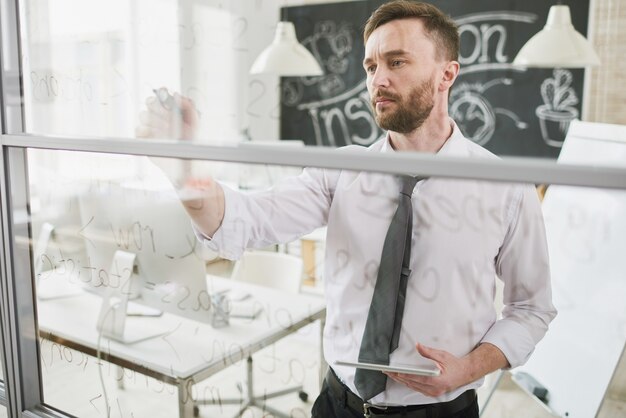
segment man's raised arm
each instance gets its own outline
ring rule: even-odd
[[[170,95],[166,88],[155,89],[155,95],[147,98],[145,102],[146,108],[139,115],[140,124],[136,130],[136,137],[141,138],[151,138],[191,140],[196,136],[199,123],[199,115],[192,100],[177,93]],[[178,192],[181,202],[199,231],[211,238],[220,226],[224,216],[224,193],[222,187],[213,179],[209,177],[204,177],[200,179],[190,177],[190,173],[185,170],[173,170],[167,160],[162,158],[151,158],[152,162],[159,166]]]

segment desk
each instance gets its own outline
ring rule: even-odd
[[[191,398],[191,386],[207,378],[316,320],[325,320],[325,305],[322,298],[309,295],[297,295],[263,287],[216,277],[209,277],[213,288],[228,288],[252,294],[264,307],[264,311],[254,320],[231,318],[229,327],[214,329],[210,325],[190,320],[166,313],[157,318],[141,317],[128,317],[127,323],[137,321],[141,327],[167,332],[163,336],[129,345],[102,338],[100,342],[100,358],[112,363],[177,386],[179,402],[179,417],[184,418],[193,417],[193,402]],[[42,337],[93,356],[98,356],[98,335],[96,325],[101,303],[100,296],[85,292],[79,296],[38,302],[39,333]]]

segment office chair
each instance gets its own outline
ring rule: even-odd
[[[265,251],[247,251],[235,265],[231,278],[237,280],[282,290],[291,293],[299,293],[303,268],[302,259],[289,254]],[[255,396],[253,382],[253,361],[252,356],[248,356],[246,363],[246,389],[241,388],[244,398],[238,398],[222,399],[218,401],[210,399],[196,400],[194,407],[194,416],[198,416],[199,412],[198,406],[203,405],[230,404],[241,404],[240,410],[236,416],[240,416],[244,410],[250,407],[260,408],[276,417],[290,418],[288,414],[283,413],[265,404],[267,399],[285,395],[296,391],[300,399],[306,402],[309,395],[303,391],[303,385],[292,386],[276,391]]]

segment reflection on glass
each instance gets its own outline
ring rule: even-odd
[[[29,160],[32,242],[39,321],[44,402],[80,417],[100,416],[109,408],[120,416],[192,416],[194,405],[221,415],[233,415],[241,406],[199,406],[193,401],[241,397],[237,388],[246,375],[240,366],[228,367],[246,357],[248,346],[256,350],[273,342],[288,329],[287,335],[317,319],[324,308],[319,281],[323,233],[279,245],[268,244],[263,249],[245,254],[238,263],[220,257],[197,239],[180,199],[181,194],[148,158],[70,152],[29,150]],[[256,393],[268,392],[286,385],[302,385],[313,397],[319,389],[319,332],[314,324],[254,355]],[[245,193],[253,193],[249,186],[264,187],[294,168],[192,162],[192,173],[211,175],[235,189],[245,182]],[[310,407],[292,393],[269,403],[278,409],[306,416]],[[242,181],[242,175],[258,174],[257,182]],[[171,160],[158,162],[174,166],[182,162]]]

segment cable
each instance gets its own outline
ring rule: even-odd
[[[105,406],[106,410],[106,417],[110,418],[110,408],[109,403],[108,396],[100,365],[101,359],[101,341],[103,334],[102,328],[100,328],[97,341],[96,347],[98,363],[98,374],[102,390],[104,397]],[[108,316],[119,304],[119,303],[110,305],[101,322],[103,324],[105,323]]]

